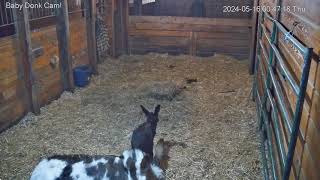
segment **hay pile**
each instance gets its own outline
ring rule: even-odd
[[[261,179],[260,171],[259,150],[256,124],[255,107],[250,99],[251,79],[247,72],[247,63],[235,60],[230,57],[218,55],[208,58],[202,58],[186,56],[169,56],[165,54],[149,54],[144,56],[123,56],[118,59],[108,59],[99,66],[100,75],[93,78],[90,86],[84,89],[78,89],[74,94],[64,93],[61,98],[42,108],[40,116],[27,115],[19,124],[0,135],[0,179],[27,179],[39,158],[54,154],[119,154],[130,147],[130,137],[134,127],[143,122],[144,118],[139,106],[141,103],[150,109],[161,103],[160,120],[157,131],[156,140],[162,138],[185,145],[173,147],[170,152],[169,168],[167,172],[167,179],[202,179]]]

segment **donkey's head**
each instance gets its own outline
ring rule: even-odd
[[[147,119],[147,122],[149,122],[153,124],[154,124],[158,123],[159,119],[158,117],[160,109],[160,105],[157,105],[155,108],[154,112],[149,112],[144,106],[140,105],[142,109],[142,110],[145,115]]]

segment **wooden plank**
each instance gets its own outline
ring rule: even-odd
[[[251,27],[252,23],[250,19],[246,19],[226,18],[207,18],[187,17],[182,17],[162,16],[130,16],[129,18],[129,22],[132,23],[147,23],[174,24],[183,24],[204,25],[223,26],[242,27]]]
[[[22,99],[14,98],[12,99],[11,99],[5,103],[5,106],[1,106],[0,113],[0,133],[5,130],[9,127],[13,125],[14,123],[18,122],[17,120],[21,118],[28,112],[28,108],[25,103]]]
[[[243,33],[249,33],[250,31],[251,30],[247,27],[239,26],[234,26],[234,27],[226,25],[216,25],[200,24],[196,24],[188,23],[190,24],[172,23],[149,23],[144,22],[140,23],[131,23],[129,27],[129,30],[133,29],[142,30],[168,30],[183,31],[187,31],[208,32],[221,32],[228,33],[226,32]]]
[[[217,54],[221,54],[234,57],[235,58],[239,60],[247,60],[249,56],[250,55],[245,53],[241,53],[231,52],[233,53],[227,52],[212,51],[208,52],[210,51],[197,51],[196,54],[197,56],[204,57],[208,57],[213,56]]]
[[[56,14],[57,22],[56,29],[58,40],[59,54],[60,62],[61,78],[64,90],[74,92],[75,86],[74,86],[72,70],[72,65],[70,57],[70,33],[69,26],[68,7],[67,0],[60,0],[62,7],[56,10]]]
[[[165,45],[171,45],[184,46],[189,47],[189,38],[179,37],[141,37],[131,37],[129,41],[130,46],[138,47],[142,47],[153,45],[160,45],[158,46]]]
[[[223,39],[209,38],[204,39],[200,37],[197,44],[201,47],[205,48],[216,47],[228,48],[229,47],[241,47],[246,51],[249,53],[249,46],[250,42],[249,39],[239,40],[235,40],[230,37],[230,38]]]
[[[240,40],[247,40],[251,39],[249,35],[249,32],[243,33],[235,33],[225,32],[227,33],[221,32],[196,32],[198,38],[201,39],[209,39],[207,38],[214,39],[224,39],[228,40],[232,39],[233,41]]]
[[[312,101],[312,105],[310,113],[310,121],[312,120],[316,128],[319,132],[320,126],[320,93],[316,92],[315,91]]]
[[[95,29],[96,13],[96,0],[85,0],[86,18],[86,22],[87,28],[86,26],[87,34],[87,40],[88,52],[89,60],[92,70],[93,74],[98,74],[97,63],[97,49]]]
[[[153,37],[157,36],[176,37],[188,37],[190,36],[190,32],[184,31],[171,31],[163,30],[165,31],[144,30],[140,30],[132,29],[128,32],[131,39],[131,37],[140,36],[146,36]]]
[[[167,53],[171,55],[188,54],[189,52],[190,51],[186,48],[177,47],[171,46],[167,46],[169,47],[160,47],[162,48],[156,47],[149,47],[142,49],[131,48],[130,51],[131,53],[136,54],[141,54],[141,55],[150,53],[154,52],[161,53]]]
[[[316,91],[319,95],[320,93],[320,64],[316,65],[318,66],[317,69],[317,73],[315,81],[315,93]]]
[[[312,157],[310,152],[310,148],[306,143],[304,150],[305,148],[302,161],[302,165],[301,172],[305,178],[305,179],[310,180],[316,180],[320,179],[319,167],[318,165],[320,164],[315,164],[314,160],[313,162],[313,157]]]
[[[21,80],[18,80],[14,81],[4,88],[3,89],[1,93],[2,96],[4,101],[6,101],[13,98],[19,98],[24,97],[25,93],[26,94],[23,90],[24,82]],[[0,107],[4,106],[2,105],[4,104],[0,103],[1,106]],[[25,99],[21,99],[22,102]],[[0,88],[1,90],[1,86]]]
[[[56,99],[61,95],[62,89],[61,83],[59,81],[55,81],[49,85],[44,87],[40,94],[39,93],[41,105],[43,105],[43,106],[48,104],[52,101]]]
[[[31,41],[30,32],[30,27],[28,13],[28,9],[24,8],[21,9],[23,10],[14,9],[14,14],[17,38],[18,42],[17,42],[19,50],[19,57],[21,64],[19,64],[19,70],[23,75],[25,83],[25,89],[27,93],[27,98],[28,106],[32,112],[36,114],[40,114],[40,107],[37,95],[37,88],[34,80],[32,66],[32,62],[33,58]],[[17,0],[16,3],[20,4],[24,4],[27,0]]]
[[[310,153],[310,155],[312,158],[313,163],[319,165],[320,163],[320,147],[318,141],[319,143],[320,137],[320,133],[317,127],[314,122],[318,120],[310,120],[309,122],[307,135],[306,140],[306,144],[308,145]],[[318,172],[318,175],[320,175],[320,172]]]

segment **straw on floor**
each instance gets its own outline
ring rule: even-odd
[[[248,74],[247,61],[239,61],[227,56],[218,55],[206,58],[194,57],[184,55],[178,56],[171,56],[164,54],[149,54],[142,56],[138,55],[130,56],[122,56],[118,59],[106,59],[99,67],[100,75],[92,78],[91,83],[87,88],[79,89],[73,94],[65,92],[61,98],[42,108],[39,117],[29,114],[17,125],[0,135],[0,179],[27,179],[40,158],[54,154],[113,154],[118,155],[124,150],[130,148],[130,138],[132,130],[145,120],[139,106],[141,104],[150,109],[154,108],[156,104],[161,104],[160,118],[155,142],[161,137],[166,140],[186,144],[182,146],[174,146],[170,151],[169,167],[167,171],[167,179],[195,180],[214,179],[260,179],[259,142],[254,104],[251,100],[250,95],[252,79]]]

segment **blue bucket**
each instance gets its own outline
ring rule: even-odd
[[[90,80],[91,72],[92,74],[91,68],[87,65],[80,65],[82,66],[75,67],[73,70],[74,82],[77,87],[84,87],[88,85]]]

